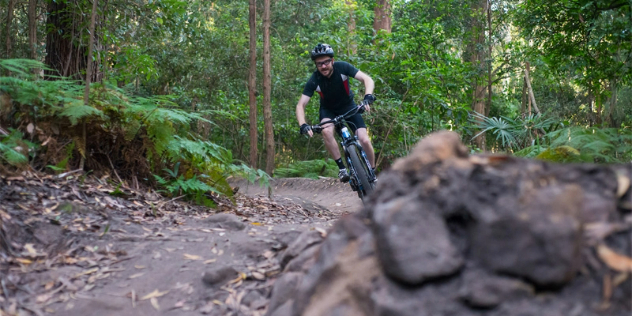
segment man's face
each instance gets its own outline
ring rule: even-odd
[[[319,56],[321,57],[317,57],[314,61],[317,68],[320,73],[324,76],[328,78],[333,74],[333,63],[334,61],[332,57],[326,56]]]

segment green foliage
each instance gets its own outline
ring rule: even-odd
[[[373,28],[375,1],[309,1],[279,0],[272,3],[271,61],[272,75],[272,113],[279,169],[274,176],[317,176],[318,171],[305,171],[287,164],[329,157],[319,138],[308,140],[298,134],[294,109],[305,82],[315,68],[307,53],[318,41],[334,45],[337,60],[349,61],[375,80],[376,103],[365,119],[381,169],[405,154],[422,137],[441,128],[456,131],[469,140],[486,129],[486,142],[492,151],[529,151],[532,158],[549,149],[553,132],[562,126],[615,127],[627,132],[632,124],[632,73],[629,66],[632,51],[631,8],[627,1],[578,0],[573,2],[537,0],[491,2],[491,31],[485,26],[481,0],[392,0],[392,32],[375,32]],[[99,2],[98,47],[107,47],[96,52],[97,70],[104,80],[92,85],[89,104],[83,105],[83,84],[66,79],[38,80],[32,71],[46,67],[30,59],[0,59],[4,77],[0,77],[0,91],[10,95],[14,108],[3,118],[22,130],[30,123],[59,122],[62,132],[59,147],[77,143],[70,153],[43,163],[63,169],[76,163],[84,146],[79,139],[77,124],[87,121],[88,133],[101,143],[86,145],[100,160],[111,154],[115,165],[135,160],[127,170],[153,180],[153,173],[169,181],[194,179],[225,193],[230,188],[220,179],[237,173],[264,184],[270,178],[259,170],[249,169],[238,161],[249,161],[250,146],[259,147],[259,165],[264,165],[262,95],[257,94],[257,122],[258,144],[249,144],[249,96],[245,81],[248,76],[248,6],[236,1],[181,0],[115,1],[108,4]],[[16,10],[10,37],[14,40],[14,56],[29,56],[26,10]],[[525,115],[521,108],[524,62],[531,63],[531,81],[537,103],[545,115]],[[560,144],[569,148],[557,150],[575,160],[571,147],[599,162],[624,157],[626,153],[605,147],[581,150],[579,144]],[[486,97],[486,90],[475,96],[473,87],[485,85],[492,81],[492,100],[483,117],[470,118],[471,104]],[[82,16],[90,6],[88,2],[64,2],[67,19],[84,29],[89,20]],[[308,122],[314,123],[318,117],[318,100],[314,97],[306,109]],[[262,69],[261,19],[257,20],[258,69]],[[365,88],[356,80],[350,80],[357,100],[361,98]],[[57,30],[40,22],[37,39]],[[87,33],[76,32],[74,42],[86,43]],[[176,177],[169,176],[164,169],[172,170],[178,162],[181,169]],[[257,71],[257,91],[262,91],[262,73]],[[50,148],[52,152],[65,154],[64,149]],[[476,61],[476,53],[483,53],[483,60]],[[113,147],[100,148],[109,140]],[[355,29],[350,30],[352,16]]]
[[[91,86],[89,104],[84,106],[82,99],[82,87],[77,83],[63,79],[55,81],[43,81],[29,74],[30,69],[44,66],[27,60],[7,60],[0,62],[0,66],[12,71],[12,77],[0,77],[0,90],[11,98],[14,105],[27,111],[16,111],[13,120],[24,125],[30,122],[53,122],[59,126],[60,136],[73,139],[66,147],[65,154],[54,164],[48,164],[48,168],[58,172],[65,170],[75,151],[82,153],[87,148],[97,152],[104,150],[103,146],[113,146],[106,150],[117,153],[125,149],[138,155],[130,157],[123,152],[119,159],[129,164],[142,158],[158,184],[171,194],[180,193],[201,204],[210,204],[206,194],[212,193],[232,196],[232,191],[226,180],[231,175],[243,176],[254,181],[258,179],[263,185],[269,185],[269,177],[263,171],[234,165],[231,152],[218,144],[200,139],[199,135],[191,130],[192,123],[215,124],[199,113],[183,110],[174,101],[176,97],[168,95],[139,96],[107,83],[96,83]],[[25,141],[20,132],[14,131],[10,136],[3,137],[0,148],[3,159],[13,165],[25,164],[29,159],[21,152],[28,152],[36,149],[34,145]],[[80,122],[84,122],[92,132],[84,145],[79,129],[72,129]],[[116,142],[117,136],[128,142],[137,140],[137,144],[142,144],[140,148],[129,147],[125,142]],[[161,171],[168,172],[166,176],[160,175]]]
[[[285,167],[280,167],[275,170],[274,176],[278,178],[299,177],[318,179],[318,177],[337,177],[338,171],[338,167],[333,159],[328,159],[324,160],[317,160],[301,161],[289,164]]]
[[[34,146],[33,144],[25,141],[21,132],[14,130],[12,130],[10,134],[5,136],[0,133],[0,158],[2,158],[2,161],[14,166],[22,166],[28,163],[28,158],[25,152],[29,152]]]
[[[516,155],[526,157],[535,157],[541,159],[559,162],[585,162],[608,163],[629,163],[632,159],[632,134],[610,128],[605,129],[578,127],[569,127],[547,133],[542,145],[534,145],[517,152]]]
[[[491,140],[499,148],[503,150],[509,150],[523,147],[534,142],[538,142],[540,137],[556,124],[556,120],[544,116],[539,114],[524,115],[514,119],[506,117],[486,117],[476,112],[472,112],[471,124],[473,129],[482,130],[473,138],[480,137],[483,133],[487,133],[487,138]]]

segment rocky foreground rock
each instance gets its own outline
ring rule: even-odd
[[[454,132],[438,132],[422,140],[409,156],[396,162],[391,171],[381,175],[378,189],[362,212],[342,218],[323,240],[314,232],[307,232],[278,256],[284,272],[274,285],[267,315],[499,315],[577,316],[592,315],[630,315],[632,310],[631,252],[632,194],[630,189],[631,165],[610,166],[598,165],[561,165],[506,156],[470,155]]]

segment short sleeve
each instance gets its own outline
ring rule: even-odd
[[[316,90],[317,86],[316,81],[313,75],[312,75],[307,82],[304,87],[302,94],[308,96],[308,97],[312,97],[315,90]]]
[[[346,62],[337,62],[335,63],[339,65],[339,70],[340,70],[342,74],[346,75],[354,79],[359,70],[352,65]]]

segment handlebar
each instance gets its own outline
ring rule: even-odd
[[[347,112],[332,119],[327,121],[322,122],[318,124],[310,126],[313,132],[317,133],[321,133],[323,129],[323,125],[334,123],[334,125],[354,115],[368,103],[365,101],[361,101],[359,105],[353,108]]]

